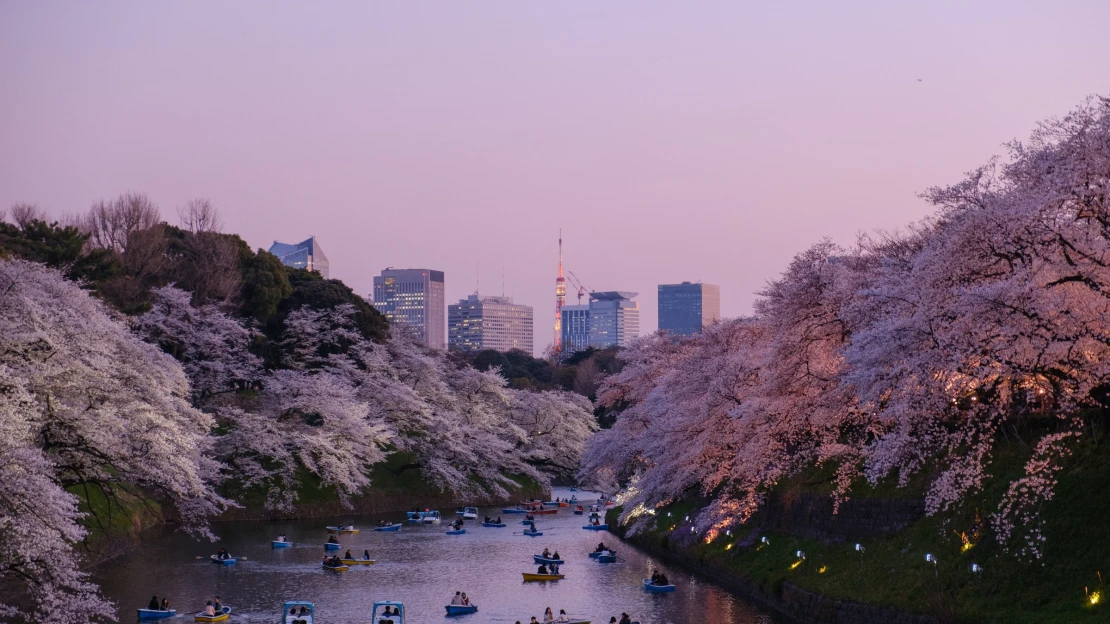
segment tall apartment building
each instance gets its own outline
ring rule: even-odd
[[[589,346],[601,349],[611,346],[627,347],[639,333],[639,303],[632,300],[638,293],[622,291],[590,292],[589,315]]]
[[[658,285],[658,328],[679,335],[689,335],[700,333],[704,327],[720,319],[720,289],[717,285],[686,282],[679,284]]]
[[[373,279],[373,290],[374,307],[392,323],[412,328],[423,342],[429,346],[442,349],[446,348],[445,302],[444,272],[426,269],[399,269],[387,268]]]
[[[287,266],[312,271],[318,271],[325,279],[329,279],[329,264],[327,258],[313,235],[308,239],[299,243],[291,244],[274,241],[268,251],[278,257],[281,262]]]
[[[448,307],[448,345],[453,350],[473,352],[489,349],[500,351],[519,349],[531,355],[533,348],[533,307],[514,303],[511,298],[502,296],[481,296],[474,294]]]
[[[561,310],[561,345],[562,353],[566,355],[579,351],[585,350],[589,345],[590,330],[589,332],[590,305],[562,305]]]

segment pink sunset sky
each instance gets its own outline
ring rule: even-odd
[[[500,294],[502,265],[507,293],[536,309],[536,351],[551,343],[558,228],[563,227],[566,265],[594,289],[639,291],[643,334],[656,329],[656,285],[696,279],[721,285],[723,315],[748,315],[756,292],[799,252],[825,236],[849,245],[860,231],[898,228],[930,212],[916,194],[930,186],[951,183],[1050,116],[1064,114],[1092,93],[1110,94],[1110,1],[1085,1],[597,3],[489,2],[11,2],[0,3],[0,206],[29,200],[58,216],[131,189],[150,194],[170,222],[186,199],[208,196],[221,208],[226,230],[240,234],[255,248],[317,236],[336,276],[366,296],[376,273],[386,266],[443,269],[450,303],[474,291],[477,266],[483,293]]]

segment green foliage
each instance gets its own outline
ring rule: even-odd
[[[785,581],[836,598],[940,616],[943,620],[1000,623],[1064,623],[1110,621],[1110,588],[1103,586],[1100,572],[1110,572],[1110,537],[1105,530],[1110,512],[1110,498],[1102,494],[1110,488],[1110,449],[1100,440],[1087,440],[1061,475],[1055,497],[1042,508],[1047,539],[1044,560],[1028,564],[1001,550],[991,534],[986,510],[995,509],[1012,478],[1019,474],[1030,451],[1020,443],[1012,441],[1000,448],[991,464],[993,476],[965,507],[924,519],[898,533],[862,542],[864,554],[854,551],[854,543],[829,543],[777,533],[751,534],[759,519],[728,537],[721,535],[710,544],[700,541],[682,552],[752,579],[765,593],[780,594]],[[695,503],[686,500],[657,510],[653,527],[644,538],[664,549],[672,547],[675,522],[697,511]],[[921,497],[926,479],[901,489],[885,481],[873,488],[862,483],[852,496],[872,498]],[[781,482],[777,489],[823,493],[830,492],[826,469],[814,468],[790,482]],[[970,534],[977,514],[985,526],[977,542],[966,550],[960,533]],[[1101,592],[1101,604],[1089,605],[1086,592]],[[798,549],[806,554],[805,562],[795,567]],[[972,562],[983,567],[981,576],[970,571]],[[937,557],[937,566],[925,561],[926,552]],[[767,535],[771,545],[761,545],[756,536]]]
[[[67,278],[90,284],[97,284],[118,274],[121,270],[118,259],[113,252],[105,250],[94,250],[85,254],[84,247],[89,237],[75,227],[34,220],[21,227],[0,221],[0,255],[17,257],[36,262],[64,271]]]
[[[290,313],[304,306],[318,310],[332,309],[344,304],[351,304],[356,308],[355,321],[356,325],[363,336],[370,340],[383,341],[388,337],[388,323],[384,316],[366,302],[341,281],[332,279],[324,279],[319,273],[283,266],[292,290],[291,294],[280,302],[276,312],[267,322],[267,333],[273,337],[280,335],[286,319]]]
[[[261,249],[254,254],[247,248],[240,252],[240,266],[242,273],[241,301],[239,311],[240,315],[263,322],[275,314],[281,301],[291,295],[293,291],[285,267],[277,257]]]

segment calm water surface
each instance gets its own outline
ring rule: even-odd
[[[242,522],[215,525],[220,542],[197,541],[176,531],[147,537],[143,548],[98,569],[95,574],[106,595],[119,604],[121,621],[134,621],[136,608],[145,607],[151,596],[168,597],[180,615],[165,622],[192,622],[192,616],[215,594],[234,608],[232,622],[278,622],[282,601],[296,599],[314,601],[318,624],[367,624],[373,601],[394,600],[405,603],[406,624],[457,622],[471,624],[528,622],[533,615],[540,620],[546,607],[601,624],[624,611],[645,624],[770,624],[771,618],[749,604],[718,587],[663,564],[603,531],[582,531],[585,519],[562,507],[556,516],[538,516],[537,527],[545,532],[543,537],[521,536],[521,515],[504,515],[496,508],[480,508],[479,521],[468,521],[466,535],[445,536],[446,523],[455,519],[454,509],[441,509],[444,525],[404,525],[400,532],[373,532],[379,519],[397,521],[405,515],[396,513],[340,519],[275,522]],[[319,567],[327,534],[324,525],[354,523],[360,534],[340,536],[340,556],[348,547],[357,557],[368,548],[376,565],[351,567],[349,572],[333,573]],[[531,556],[546,547],[561,554],[565,579],[554,583],[523,583],[521,573],[537,571]],[[654,568],[664,571],[678,589],[671,594],[649,594],[642,589],[641,582]],[[458,590],[468,593],[479,612],[446,619],[444,607]],[[615,548],[619,558],[616,564],[600,564],[586,556],[600,540]],[[227,567],[193,559],[215,553],[221,547],[246,560]],[[507,528],[481,528],[480,520],[484,515],[501,516]],[[272,551],[269,542],[284,532],[294,547]],[[569,497],[571,492],[557,489],[552,496]],[[579,493],[584,501],[592,501],[596,495]]]

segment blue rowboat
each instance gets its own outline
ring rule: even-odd
[[[340,549],[341,545],[337,543],[325,543],[324,546],[325,550],[336,550]]]
[[[659,593],[674,592],[676,588],[674,584],[664,585],[654,585],[650,579],[643,579],[643,585],[645,590],[654,593]]]
[[[570,488],[569,491],[572,492],[576,492],[578,491],[577,488]]]
[[[600,557],[604,551],[595,551],[589,553],[589,557],[591,558],[595,558],[595,559]],[[615,557],[615,551],[609,551],[612,552]]]
[[[291,542],[276,541],[272,541],[272,548],[275,549],[288,548],[292,546]]]
[[[523,525],[528,525],[535,521],[529,520],[524,520],[520,522]]]
[[[599,563],[616,563],[616,555],[603,555],[598,555],[597,559]]]
[[[508,508],[504,508],[500,510],[502,514],[523,514],[527,513],[527,510],[522,509]]]
[[[400,524],[395,524],[390,526],[380,527],[375,527],[374,529],[375,531],[384,532],[398,531],[402,528]]]
[[[448,616],[463,615],[463,614],[474,613],[478,611],[478,607],[475,605],[446,605],[445,608]]]
[[[487,522],[483,522],[482,525],[484,527],[498,528],[502,528],[506,527],[506,523]]]
[[[526,536],[535,537],[542,536],[544,532],[538,531],[530,531],[526,530],[522,532]]]
[[[573,514],[576,515],[583,515],[585,511],[576,509],[577,510],[573,510]]]
[[[236,563],[236,559],[234,558],[221,559],[215,555],[212,555],[210,561],[215,564],[226,565],[231,565]]]
[[[160,619],[174,617],[176,614],[176,609],[164,610],[138,609],[138,619]]]
[[[600,524],[598,525],[586,525],[582,527],[585,530],[596,530],[594,531],[603,530],[608,530],[608,524]]]
[[[550,558],[546,558],[541,555],[533,555],[534,561],[535,563],[554,564],[562,565],[566,562],[560,559]]]
[[[463,528],[462,529],[445,531],[445,534],[450,535],[458,535],[465,534],[467,529]]]

